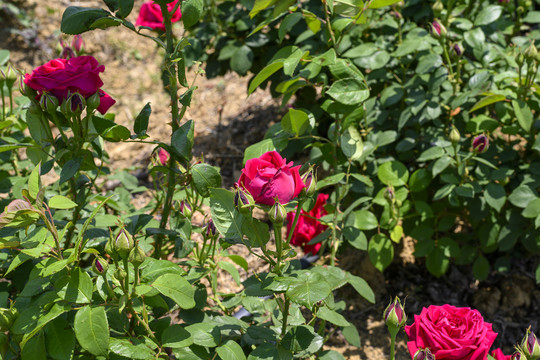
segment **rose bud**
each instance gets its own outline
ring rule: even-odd
[[[11,64],[8,64],[5,74],[5,83],[8,88],[11,89],[16,81],[18,76],[16,71]]]
[[[273,223],[282,224],[287,215],[287,212],[283,205],[281,205],[277,200],[268,212],[269,217],[272,222]]]
[[[419,349],[415,354],[413,360],[436,360],[435,357],[428,348],[424,349]]]
[[[97,92],[87,98],[86,101],[87,107],[87,111],[91,112],[92,111],[96,109],[100,106],[101,98],[99,92]]]
[[[50,93],[46,92],[43,92],[43,93],[40,100],[40,104],[43,111],[48,113],[50,114],[55,113],[59,105],[59,101],[58,100],[55,96]]]
[[[61,108],[61,112],[65,115],[70,116],[73,114],[80,114],[86,105],[86,100],[81,94],[77,93],[73,93],[62,103]]]
[[[255,201],[251,195],[242,188],[237,188],[234,199],[234,205],[237,210],[242,214],[246,215],[251,216],[251,212],[254,205],[255,207]]]
[[[455,58],[460,58],[462,55],[464,51],[463,47],[460,44],[456,43],[451,48],[451,55]]]
[[[117,253],[123,258],[127,257],[129,253],[134,246],[134,242],[132,236],[126,231],[124,227],[122,227],[116,237],[114,243],[114,248]]]
[[[310,168],[307,173],[304,174],[301,178],[305,185],[305,187],[302,191],[302,193],[306,195],[304,196],[309,196],[313,195],[316,191],[316,180],[313,173],[313,169],[311,168]]]
[[[431,33],[434,38],[438,39],[446,37],[447,33],[447,31],[445,27],[436,19],[432,22],[431,27]]]
[[[477,136],[473,139],[472,146],[474,151],[478,153],[481,153],[486,152],[489,146],[489,139],[483,134]]]
[[[404,326],[406,322],[407,318],[406,314],[404,312],[400,299],[396,296],[394,301],[389,304],[384,313],[384,320],[387,326],[392,329],[398,329]]]
[[[460,134],[458,130],[455,126],[452,125],[452,128],[449,135],[450,141],[451,141],[453,145],[457,145],[459,143],[460,139]]]
[[[77,53],[85,51],[84,50],[84,42],[81,35],[79,34],[77,35],[75,35],[72,39],[71,46]]]
[[[119,267],[116,270],[115,275],[116,279],[123,283],[127,275],[126,270],[122,269],[124,268]]]
[[[538,51],[534,44],[534,42],[532,42],[523,52],[524,57],[529,63],[535,60],[537,55],[538,55]]]
[[[93,264],[92,269],[95,273],[102,275],[104,275],[107,271],[109,266],[106,260],[100,257],[96,257],[96,258]]]
[[[525,360],[527,359],[525,355],[519,350],[518,350],[513,354],[512,355],[510,359],[513,360]]]
[[[393,204],[395,201],[395,192],[393,186],[388,186],[385,191],[384,194],[385,199],[391,204]]]
[[[217,230],[214,223],[212,219],[210,219],[206,227],[206,232],[205,230],[206,237],[213,237],[217,234]]]
[[[159,161],[162,166],[166,166],[168,161],[170,157],[170,155],[165,149],[161,148],[159,148],[158,153],[158,157]]]
[[[524,353],[527,357],[527,358],[532,357],[530,358],[537,359],[540,355],[540,345],[536,336],[530,329],[530,327],[529,327],[525,336],[521,344],[521,348]]]
[[[146,255],[142,249],[137,245],[131,251],[128,258],[128,261],[133,264],[135,268],[138,268],[144,261],[146,257]]]
[[[184,217],[189,218],[191,217],[192,213],[192,208],[188,201],[186,200],[182,200],[180,203],[180,212]]]
[[[17,318],[18,316],[18,312],[16,308],[12,307],[8,309],[6,308],[0,308],[0,331],[2,332],[9,331],[11,327]]]

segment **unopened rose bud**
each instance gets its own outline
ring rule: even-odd
[[[110,238],[105,245],[104,249],[107,254],[114,258],[116,258],[117,254],[114,247],[114,239],[112,235],[112,230],[109,229],[110,233]]]
[[[536,359],[540,356],[540,344],[535,334],[528,328],[525,336],[521,344],[521,349],[525,355],[529,358]]]
[[[239,187],[235,192],[234,203],[235,208],[242,214],[251,216],[251,212],[253,207],[255,206],[255,202],[252,196],[248,192],[243,189]]]
[[[450,140],[452,143],[452,144],[456,145],[459,143],[460,139],[460,134],[458,130],[455,126],[452,125],[452,128],[449,135]]]
[[[477,136],[473,139],[472,146],[474,151],[478,153],[481,153],[486,152],[489,146],[489,141],[487,137],[483,134]]]
[[[84,51],[84,42],[81,35],[79,34],[77,35],[76,35],[72,38],[71,47],[78,53]]]
[[[16,71],[11,64],[8,64],[5,74],[5,85],[10,89],[12,89],[13,86],[16,81],[18,76]]]
[[[397,11],[394,11],[390,13],[397,19],[400,20],[402,19],[402,17],[401,13]]]
[[[91,112],[99,107],[101,101],[101,97],[100,96],[99,91],[90,96],[86,99],[87,111]]]
[[[50,114],[55,113],[59,105],[59,101],[58,100],[55,96],[48,92],[43,92],[43,93],[40,100],[40,104],[43,111],[48,113]]]
[[[206,232],[205,230],[206,237],[213,237],[218,233],[214,223],[212,219],[210,219],[206,227]]]
[[[188,201],[186,200],[182,200],[180,203],[180,212],[183,216],[187,218],[191,218],[192,212],[192,208]]]
[[[126,258],[129,254],[131,250],[134,246],[134,242],[130,233],[122,227],[117,235],[115,239],[114,245],[114,249],[122,258]]]
[[[170,154],[165,149],[161,148],[159,148],[158,153],[158,157],[159,161],[162,166],[166,166],[170,158]]]
[[[70,116],[73,114],[80,114],[86,105],[86,100],[81,94],[77,93],[73,93],[65,100],[63,102],[61,106],[61,112],[65,115]]]
[[[525,355],[519,350],[518,350],[513,354],[512,355],[510,359],[513,360],[525,360],[527,359]]]
[[[302,176],[302,180],[305,185],[305,187],[302,191],[306,196],[310,196],[314,194],[316,192],[316,188],[317,186],[315,177],[313,173],[313,169],[311,167],[307,173]]]
[[[432,8],[434,12],[439,13],[443,10],[444,10],[444,5],[441,1],[437,1],[433,4]]]
[[[413,358],[413,360],[436,360],[435,357],[428,348],[424,349],[419,349],[415,354]]]
[[[384,313],[384,320],[389,329],[398,329],[404,326],[406,322],[407,318],[402,305],[399,298],[396,296],[393,302],[389,304]]]
[[[385,199],[391,204],[395,202],[395,192],[393,187],[392,186],[388,186],[385,191],[384,194]]]
[[[274,223],[278,224],[282,224],[287,215],[287,212],[283,205],[276,199],[275,203],[274,204],[271,208],[268,213],[270,220]]]
[[[142,249],[138,246],[135,246],[131,251],[128,258],[128,261],[133,264],[136,268],[140,266],[144,261],[146,257],[146,255]]]
[[[116,270],[115,274],[114,274],[116,278],[117,279],[122,283],[123,283],[125,279],[127,274],[125,270],[122,268],[118,267]]]
[[[538,55],[538,51],[534,44],[534,40],[523,52],[524,57],[527,61],[527,62],[531,63],[531,62],[536,60],[536,56]]]
[[[109,267],[109,265],[106,260],[100,257],[96,257],[96,258],[93,263],[92,268],[92,270],[96,273],[100,275],[104,275],[107,271]]]
[[[456,43],[451,48],[451,55],[456,59],[461,57],[463,53],[464,49],[463,48],[460,44]]]
[[[447,30],[437,19],[432,22],[431,27],[431,33],[433,37],[437,39],[444,38],[445,38],[447,34]]]

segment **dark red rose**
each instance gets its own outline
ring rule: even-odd
[[[152,1],[147,2],[143,3],[137,19],[135,25],[140,26],[144,26],[149,27],[155,30],[158,29],[165,31],[164,20],[161,10],[160,6]],[[172,15],[171,22],[178,22],[181,18],[181,11],[179,6],[175,13]],[[173,10],[179,0],[175,0],[167,5],[169,13]]]

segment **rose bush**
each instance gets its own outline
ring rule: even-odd
[[[287,163],[286,159],[282,158],[278,152],[274,151],[270,151],[265,153],[258,158],[248,160],[237,183],[237,186],[246,190],[252,195],[256,203],[267,205],[273,205],[276,198],[281,204],[285,204],[297,197],[305,186],[300,176],[299,171],[300,166],[293,167],[293,162]]]
[[[421,348],[429,348],[437,360],[451,359],[470,360],[485,360],[492,345],[497,335],[492,329],[492,324],[486,323],[478,311],[466,307],[460,308],[447,304],[440,306],[432,306],[423,309],[420,315],[415,315],[413,324],[404,328],[409,340],[407,344],[411,357]]]
[[[298,246],[303,246],[304,252],[308,253],[317,254],[321,247],[321,243],[318,243],[310,245],[309,242],[318,235],[322,233],[328,227],[322,224],[317,220],[328,214],[324,207],[328,199],[329,195],[320,193],[317,197],[314,207],[308,212],[301,210],[301,215],[293,232],[291,239],[291,244]],[[287,235],[289,236],[295,215],[294,211],[287,214]]]
[[[100,99],[98,111],[104,114],[116,101],[101,89],[103,82],[100,77],[100,73],[104,72],[105,66],[99,64],[97,60],[92,56],[80,56],[68,59],[54,59],[41,66],[33,70],[31,74],[25,74],[24,83],[31,88],[37,91],[39,99],[44,92],[50,93],[58,99],[60,104],[63,100],[67,99],[70,93],[78,93],[87,98],[99,91]]]
[[[164,19],[159,5],[153,1],[149,1],[142,4],[137,20],[135,25],[140,26],[144,26],[149,27],[155,30],[159,29],[160,30],[165,31]],[[181,11],[179,6],[176,11],[172,15],[171,22],[176,22],[180,21],[181,17]],[[178,1],[179,0],[176,0],[166,5],[170,13],[175,7]]]

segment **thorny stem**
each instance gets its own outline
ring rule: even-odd
[[[275,268],[273,269],[277,269],[277,273],[281,275],[281,266],[282,248],[283,242],[282,237],[281,230],[283,223],[273,223],[275,241],[276,243],[276,251],[277,255]]]
[[[166,43],[165,66],[166,70],[169,74],[169,92],[171,99],[172,127],[171,140],[172,142],[172,135],[179,127],[180,115],[179,117],[178,97],[177,93],[178,89],[176,78],[176,67],[175,63],[170,61],[170,57],[174,50],[174,41],[172,31],[171,15],[168,11],[166,4],[160,4],[161,11],[163,15],[166,32]],[[168,167],[169,167],[167,192],[161,219],[160,226],[161,229],[166,229],[170,213],[175,186],[175,174],[173,170],[175,161],[172,155],[169,159]],[[158,234],[155,245],[154,258],[160,258],[161,254],[162,244],[165,237],[163,234]]]
[[[291,229],[288,235],[287,240],[287,244],[290,244],[292,237],[294,231],[298,222],[301,212],[302,207],[304,200],[302,199],[303,200],[299,200],[296,211],[294,219],[292,224]]]

